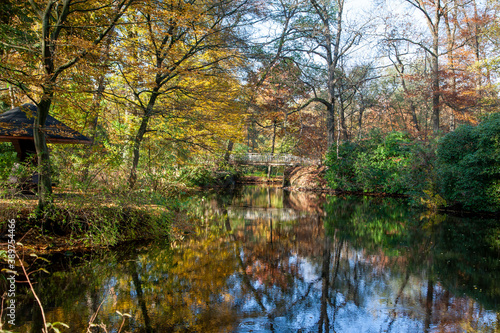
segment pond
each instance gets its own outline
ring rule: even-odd
[[[237,193],[201,196],[187,200],[193,216],[202,222],[196,233],[187,234],[184,240],[173,243],[158,241],[151,243],[130,245],[84,257],[52,258],[50,277],[37,276],[36,290],[43,302],[48,323],[63,322],[71,327],[61,332],[86,332],[91,319],[96,326],[90,332],[134,332],[432,332],[499,332],[500,325],[500,226],[496,220],[449,217],[410,209],[402,199],[325,196],[303,192],[287,192],[271,187],[243,187]],[[5,327],[17,332],[41,332],[40,314],[31,296],[19,294],[17,298],[17,327]]]

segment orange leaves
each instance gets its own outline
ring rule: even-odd
[[[478,104],[480,97],[477,90],[480,78],[474,73],[467,70],[458,71],[454,70],[446,70],[440,72],[443,79],[443,83],[441,86],[441,95],[446,103],[452,108],[457,111],[466,111],[474,107]]]

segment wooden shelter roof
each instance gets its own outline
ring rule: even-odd
[[[33,104],[26,104],[12,109],[4,113],[0,114],[0,141],[29,140],[33,140],[33,126],[35,117],[37,110],[37,106]],[[45,125],[45,129],[46,139],[48,143],[88,144],[92,143],[90,139],[76,131],[49,115],[47,118]]]

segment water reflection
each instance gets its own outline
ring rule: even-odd
[[[123,320],[115,311],[131,314],[122,331],[145,332],[280,332],[288,331],[319,332],[456,332],[464,331],[493,332],[500,331],[500,257],[491,235],[498,235],[497,221],[448,218],[412,211],[400,200],[326,197],[303,193],[289,193],[273,188],[246,187],[236,195],[222,195],[193,199],[193,210],[205,224],[199,228],[197,235],[173,247],[161,242],[98,255],[82,264],[65,263],[66,270],[53,272],[50,278],[39,279],[37,290],[44,302],[49,322],[62,321],[72,326],[67,332],[85,332],[93,315],[99,313],[93,323],[105,325],[107,332],[117,332]],[[19,295],[19,317],[23,322],[16,332],[40,332],[39,313],[34,310],[32,297]],[[91,328],[91,332],[106,332],[103,326]]]

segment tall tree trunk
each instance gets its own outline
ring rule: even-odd
[[[432,42],[431,65],[432,67],[431,71],[432,79],[432,109],[431,120],[434,134],[438,133],[440,126],[440,85],[439,62],[439,27],[444,8],[442,8],[440,0],[435,1],[435,10],[434,21],[428,20],[428,25],[430,29],[432,36],[433,41]]]
[[[440,85],[439,68],[438,55],[437,57],[438,47],[438,40],[436,34],[434,44],[434,51],[436,54],[432,56],[432,113],[431,115],[433,132],[436,133],[439,131],[440,125]]]
[[[255,122],[253,121],[252,120],[250,129],[251,149],[252,154],[255,150],[257,145],[256,144],[256,135],[257,137],[256,131],[257,133],[255,126]]]
[[[133,188],[137,180],[137,168],[139,163],[140,155],[140,147],[143,140],[144,136],[147,131],[149,120],[153,112],[153,109],[159,94],[158,92],[159,88],[155,88],[149,100],[148,105],[146,109],[142,118],[140,126],[136,135],[133,141],[133,157],[132,164],[128,181],[129,185],[129,188]]]
[[[327,127],[327,149],[329,150],[335,142],[335,113],[334,104],[330,104],[327,108],[327,115],[326,119]]]
[[[69,61],[65,60],[61,66],[55,67],[56,60],[61,60],[65,58],[60,56],[57,46],[61,43],[60,37],[62,29],[72,29],[67,18],[77,11],[70,7],[75,4],[75,1],[68,0],[62,1],[56,1],[52,0],[47,2],[45,8],[39,8],[35,1],[30,1],[32,9],[39,15],[40,37],[40,51],[41,69],[44,73],[43,80],[41,86],[43,94],[41,100],[37,103],[38,111],[34,123],[34,133],[33,133],[37,155],[39,170],[39,182],[38,186],[39,192],[39,200],[38,205],[39,211],[44,210],[52,200],[51,197],[52,192],[50,166],[50,160],[44,130],[45,124],[55,93],[55,88],[58,81],[58,77],[65,71],[72,67],[88,54],[88,49],[83,49]],[[93,46],[97,46],[112,29],[133,0],[124,0],[119,2],[116,7],[117,11],[113,14],[112,19],[92,42]]]
[[[420,132],[420,128],[416,111],[416,106],[414,102],[412,101],[410,101],[410,108],[412,117],[412,121],[414,125],[416,131],[419,132]]]
[[[358,122],[358,140],[361,140],[362,127],[363,119],[363,114],[365,110],[365,107],[361,107],[359,111]]]
[[[480,55],[481,47],[481,40],[482,30],[480,24],[480,18],[477,6],[477,0],[472,0],[473,12],[473,17],[470,17],[470,9],[465,6],[461,7],[463,8],[462,13],[465,17],[467,26],[467,30],[473,35],[468,39],[468,43],[472,49],[474,54],[475,60],[477,62],[481,61],[481,53]],[[476,76],[476,87],[480,95],[483,95],[484,92],[482,88],[482,77],[479,72]]]
[[[98,77],[97,84],[97,88],[94,94],[90,110],[91,114],[94,118],[91,124],[90,131],[91,135],[92,147],[95,143],[97,132],[97,128],[99,117],[98,111],[103,97],[106,86],[105,80],[107,74],[103,73]],[[99,60],[107,65],[109,62],[105,61],[108,59],[110,53],[110,49],[112,41],[112,37],[114,36],[114,27],[110,33],[110,37],[106,41],[104,52]]]
[[[395,57],[396,57],[395,61],[392,61],[395,69],[397,72],[403,88],[406,98],[409,100],[412,119],[413,124],[417,132],[420,132],[420,127],[418,119],[416,110],[417,110],[416,104],[411,96],[411,92],[408,88],[407,83],[405,77],[405,66],[402,60],[398,49],[396,45],[393,45],[395,53]]]
[[[47,96],[37,105],[38,109],[34,121],[34,127],[33,132],[35,148],[36,148],[38,167],[38,197],[39,195],[38,209],[41,213],[52,201],[52,185],[49,153],[46,141],[45,130],[45,124],[51,104],[53,93],[49,92]]]
[[[341,55],[340,52],[340,43],[342,32],[342,17],[344,0],[337,0],[338,12],[337,24],[335,34],[330,29],[330,22],[326,7],[322,7],[317,0],[310,0],[310,1],[321,20],[323,37],[325,38],[324,45],[326,56],[326,60],[328,68],[328,92],[330,105],[327,110],[327,117],[326,121],[327,129],[327,151],[335,142],[335,123],[336,101],[335,102],[338,81],[336,72]]]
[[[86,183],[88,187],[92,180],[90,173],[91,160],[90,157],[92,153],[93,148],[96,144],[98,123],[99,121],[99,116],[98,112],[100,105],[105,89],[105,75],[103,74],[98,78],[98,82],[97,89],[93,97],[92,103],[90,109],[90,113],[93,118],[90,124],[89,128],[91,143],[87,150],[87,154],[88,159],[83,166],[82,178],[84,183]],[[107,47],[107,51],[109,51],[109,47]]]
[[[435,0],[431,2],[428,2],[424,0],[418,0],[414,1],[410,0],[405,0],[422,13],[424,16],[430,33],[432,37],[432,44],[430,48],[424,48],[431,58],[431,79],[432,101],[431,123],[434,134],[438,133],[440,126],[440,85],[439,62],[439,38],[440,22],[441,18],[447,10],[446,7],[442,7],[441,0]],[[432,12],[435,15],[432,17]]]
[[[339,104],[339,120],[340,128],[343,140],[348,141],[349,139],[348,130],[347,128],[345,115],[344,108],[345,110],[344,104],[342,99],[341,99],[338,104]]]
[[[224,158],[224,160],[228,165],[230,161],[230,156],[233,149],[234,143],[232,140],[229,140],[228,144]]]

